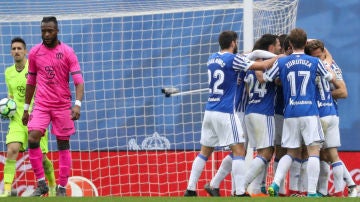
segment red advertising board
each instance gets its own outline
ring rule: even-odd
[[[102,151],[96,151],[92,152],[85,151],[81,152],[72,152],[73,165],[72,166],[72,176],[68,184],[67,190],[69,195],[74,196],[182,196],[186,188],[193,160],[196,156],[197,152],[152,151],[116,151],[112,152]],[[29,195],[35,187],[35,181],[27,153],[20,155],[17,165],[17,173],[14,182],[14,187],[18,189],[18,194],[24,196]],[[198,194],[201,196],[206,196],[206,192],[202,189],[205,183],[210,181],[215,171],[220,165],[222,158],[229,152],[215,152],[214,156],[209,160],[198,184]],[[340,157],[346,165],[357,184],[360,184],[360,152],[340,152]],[[231,181],[229,176],[221,185],[221,194],[224,196],[230,196],[231,188]],[[1,191],[3,186],[3,167],[5,160],[4,153],[0,153],[0,175],[1,183],[0,185]],[[57,152],[48,154],[49,158],[53,161],[57,177],[58,159]],[[332,177],[329,184],[329,191],[333,192]]]

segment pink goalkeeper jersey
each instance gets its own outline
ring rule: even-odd
[[[54,48],[48,48],[41,43],[33,47],[28,56],[29,64],[27,84],[36,85],[35,97],[34,104],[37,109],[70,108],[71,106],[71,94],[69,86],[69,79],[70,73],[73,77],[76,74],[81,74],[80,66],[76,55],[73,49],[64,43],[60,43]]]

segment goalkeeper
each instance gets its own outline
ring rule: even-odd
[[[16,162],[19,152],[23,152],[27,148],[28,136],[28,128],[22,124],[23,106],[25,102],[25,96],[26,78],[28,71],[28,64],[26,56],[27,50],[25,41],[21,38],[17,37],[12,39],[11,44],[11,54],[14,59],[15,64],[5,69],[5,80],[8,92],[8,97],[12,99],[16,102],[17,106],[16,112],[13,117],[10,118],[9,128],[6,138],[7,152],[7,156],[4,167],[4,190],[1,196],[6,197],[11,195],[11,191],[12,185],[16,171]],[[50,187],[49,196],[55,196],[55,189],[56,185],[53,165],[46,155],[48,151],[48,134],[46,131],[46,135],[41,140],[41,150],[43,155],[42,162]],[[9,119],[8,117],[1,117],[4,119]]]

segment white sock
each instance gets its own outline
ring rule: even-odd
[[[301,165],[300,175],[299,180],[300,178],[298,188],[300,192],[307,192],[308,182],[307,171],[308,159],[307,159],[303,160],[303,161]]]
[[[274,182],[278,185],[280,185],[282,180],[284,179],[292,163],[293,159],[290,155],[286,154],[280,160],[278,164],[278,165],[274,178]]]
[[[323,161],[320,161],[320,171],[317,189],[319,193],[324,194],[322,195],[327,195],[328,193],[328,181],[330,173],[330,166],[327,162]]]
[[[280,184],[279,187],[279,194],[283,194],[286,195],[285,179],[283,179]],[[279,159],[276,159],[275,157],[273,164],[273,173],[275,173],[278,165]]]
[[[233,179],[235,183],[235,190],[237,195],[240,195],[245,193],[245,187],[242,185],[246,184],[244,183],[245,179],[245,158],[240,156],[234,156],[233,159],[232,163],[232,167]]]
[[[273,164],[273,171],[276,172],[278,165],[278,164],[280,160],[281,159],[276,159],[275,157]]]
[[[289,190],[295,191],[299,191],[298,185],[299,183],[300,172],[301,168],[302,160],[297,158],[294,158],[294,160],[291,165],[289,173]]]
[[[308,188],[307,190],[308,194],[315,194],[316,192],[318,182],[320,171],[320,164],[319,157],[317,156],[309,156],[307,166],[308,173],[307,171],[308,181]]]
[[[206,157],[200,154],[198,154],[198,155],[193,162],[192,167],[192,168],[189,180],[187,189],[189,190],[196,191],[196,185],[203,170],[206,163],[207,159]]]
[[[267,160],[260,156],[256,156],[251,162],[250,166],[246,173],[244,182],[245,184],[245,188],[247,188],[250,183],[253,182],[255,186],[254,188],[257,189],[252,192],[253,193],[259,193],[260,187],[263,180],[263,176],[265,173],[265,172],[267,165]]]
[[[352,177],[349,172],[345,164],[342,162],[343,166],[343,172],[344,176],[343,176],[347,186],[349,187],[350,186],[356,185],[352,178]]]
[[[210,186],[214,188],[219,188],[220,184],[231,171],[232,167],[232,158],[230,154],[223,159],[221,164],[217,172],[210,182]]]
[[[340,161],[332,163],[333,176],[334,178],[333,182],[335,189],[335,193],[342,191],[343,191],[344,186],[343,184],[343,180],[344,172],[343,165],[342,161]]]

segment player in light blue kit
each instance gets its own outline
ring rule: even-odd
[[[236,33],[232,31],[225,31],[220,34],[219,39],[220,51],[211,55],[207,61],[209,84],[209,96],[204,115],[201,133],[201,151],[195,159],[193,163],[188,185],[186,190],[184,196],[197,196],[196,189],[196,185],[207,160],[216,146],[229,146],[233,154],[232,165],[232,173],[236,182],[242,180],[244,173],[243,169],[245,166],[244,155],[245,157],[245,149],[244,145],[245,139],[240,121],[236,114],[234,105],[237,85],[238,74],[240,70],[247,70],[248,68],[261,69],[261,70],[270,68],[275,59],[262,62],[252,62],[242,55],[234,55],[237,51],[237,41],[238,37]],[[235,183],[237,188],[237,183]]]
[[[316,103],[316,75],[324,77],[328,82],[334,78],[333,74],[326,70],[322,62],[317,58],[304,54],[304,50],[307,40],[307,35],[304,30],[297,28],[291,31],[289,35],[289,41],[293,51],[291,55],[280,59],[274,63],[273,68],[264,74],[265,81],[272,81],[279,75],[283,88],[285,106],[284,113],[284,120],[282,140],[282,147],[287,148],[287,154],[280,159],[275,175],[273,183],[268,188],[268,193],[272,196],[278,196],[279,184],[284,178],[290,167],[297,150],[301,145],[303,140],[307,148],[309,156],[307,170],[312,170],[308,174],[308,197],[315,197],[319,196],[316,192],[320,169],[319,157],[319,153],[324,137],[319,118],[319,112]]]

